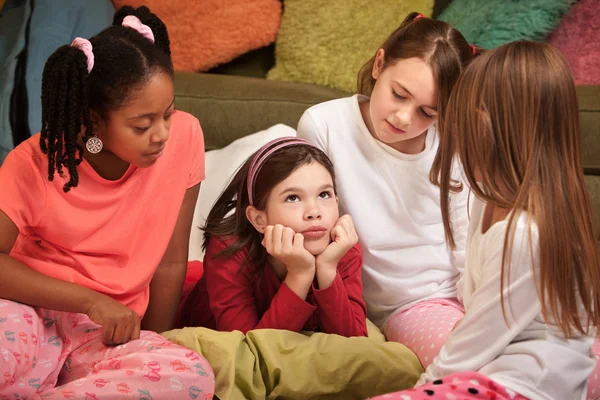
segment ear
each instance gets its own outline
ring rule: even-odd
[[[372,75],[373,79],[377,80],[379,77],[383,69],[383,67],[385,63],[385,54],[384,50],[381,48],[377,51],[373,65]]]
[[[94,110],[90,110],[90,118],[92,125],[92,132],[89,133],[90,136],[94,134],[97,134],[100,130],[101,123],[103,120],[101,116],[95,111]]]
[[[336,197],[336,203],[339,207],[339,198],[336,194],[335,199]]]
[[[259,233],[264,233],[267,226],[266,212],[259,210],[253,206],[248,206],[246,209],[246,216],[248,220],[254,227]]]

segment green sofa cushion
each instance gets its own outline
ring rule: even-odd
[[[361,0],[285,0],[284,13],[275,48],[276,65],[268,74],[269,79],[314,83],[353,93],[356,89],[357,73],[362,65],[375,54],[378,48],[384,41],[399,25],[410,12],[415,11],[431,16],[434,0],[380,0],[368,2]]]

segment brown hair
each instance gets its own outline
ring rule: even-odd
[[[251,261],[260,269],[265,264],[267,253],[261,244],[262,236],[246,218],[246,209],[249,205],[247,189],[248,174],[255,152],[240,168],[214,205],[209,214],[203,228],[204,232],[204,251],[210,239],[223,240],[232,240],[231,244],[215,257],[225,257],[230,256],[244,249],[248,251],[246,262]],[[335,174],[333,165],[325,153],[317,148],[310,145],[303,144],[281,148],[272,154],[264,163],[255,179],[253,195],[255,207],[260,210],[264,210],[269,196],[273,188],[288,177],[301,166],[316,162],[325,167],[330,174],[335,188]]]
[[[380,47],[384,52],[384,64],[382,70],[403,59],[420,58],[430,65],[435,80],[438,93],[438,102],[437,106],[438,116],[438,125],[443,124],[444,112],[453,87],[465,67],[476,57],[483,53],[485,49],[470,45],[461,33],[446,22],[427,18],[416,12],[411,12],[400,25],[385,41]],[[370,96],[376,81],[372,75],[373,67],[376,58],[376,54],[361,68],[358,74],[358,93]],[[430,181],[438,187],[442,161],[439,148],[430,171]],[[461,186],[455,182],[452,191],[459,191]]]
[[[529,221],[537,226],[539,253],[539,272],[538,287],[544,319],[551,315],[567,337],[571,337],[574,327],[577,332],[589,334],[591,326],[598,326],[600,322],[600,262],[596,244],[590,197],[583,177],[579,115],[575,86],[566,61],[557,49],[548,44],[520,41],[502,46],[485,54],[467,68],[458,81],[447,107],[446,124],[440,127],[445,156],[441,177],[441,197],[446,200],[444,225],[447,237],[453,236],[448,221],[448,197],[450,190],[450,173],[453,155],[457,151],[464,168],[466,177],[475,195],[490,204],[511,210],[503,253],[501,288],[503,293],[505,273],[510,273],[510,257],[514,236],[514,228],[521,212],[527,212]],[[481,172],[482,186],[477,185],[475,171]],[[529,245],[533,253],[530,222]],[[580,310],[588,317],[583,319]]]

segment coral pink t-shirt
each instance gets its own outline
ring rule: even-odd
[[[48,160],[39,147],[40,134],[35,135],[10,152],[0,170],[0,208],[19,229],[19,234],[10,255],[32,268],[48,276],[79,284],[110,296],[143,316],[148,306],[150,281],[168,246],[186,190],[204,180],[204,145],[202,131],[196,118],[184,112],[174,112],[169,137],[162,156],[150,168],[137,168],[132,164],[121,179],[114,181],[104,180],[85,160],[78,166],[79,184],[66,193],[62,190],[66,180],[56,175],[53,181],[48,180]]]

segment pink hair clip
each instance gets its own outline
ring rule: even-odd
[[[476,51],[477,53],[475,46],[471,44],[469,45],[472,51],[472,54],[473,56],[476,55]]]
[[[94,64],[94,55],[92,49],[93,49],[92,45],[89,40],[80,37],[76,37],[72,42],[71,46],[75,47],[82,51],[86,55],[87,61],[87,70],[89,74],[93,68]]]
[[[151,42],[154,43],[155,39],[152,31],[150,27],[142,23],[138,17],[131,15],[129,15],[123,19],[122,25],[133,29],[137,31]]]
[[[427,18],[426,16],[420,13],[412,20],[415,21],[421,18]]]

